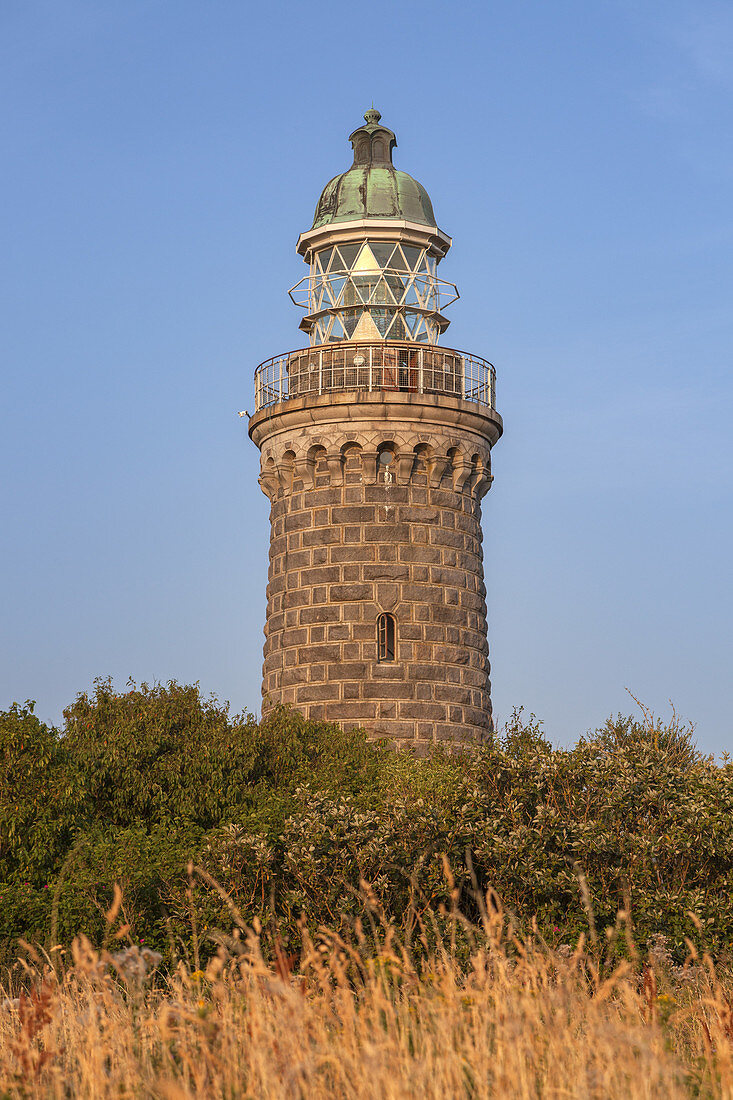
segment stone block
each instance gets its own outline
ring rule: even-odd
[[[420,701],[402,701],[399,706],[399,712],[400,718],[410,718],[418,720],[429,721],[433,722],[438,721],[444,722],[446,719],[446,709],[443,704]]]
[[[408,543],[410,540],[410,528],[408,524],[402,523],[396,523],[392,524],[367,524],[364,528],[364,542],[398,542]]]
[[[313,511],[309,510],[289,514],[286,519],[286,530],[290,533],[298,531],[302,531],[313,527]]]
[[[388,611],[394,611],[401,598],[400,589],[400,585],[390,583],[378,582],[376,585],[375,601],[380,609]]]
[[[344,701],[327,703],[326,712],[329,721],[337,721],[344,719],[366,720],[376,718],[377,702],[359,700],[357,701]]]
[[[271,559],[284,554],[287,548],[287,538],[284,534],[280,536],[272,538],[270,543],[269,552]]]
[[[340,621],[340,608],[336,605],[324,605],[305,608],[300,611],[299,619],[300,625],[332,623]]]
[[[445,683],[435,685],[435,697],[436,701],[446,702],[466,706],[472,705],[472,697],[471,690],[459,685]]]
[[[440,521],[440,513],[438,509],[430,507],[418,506],[410,504],[408,505],[401,505],[399,509],[399,517],[401,522],[405,522],[423,524],[438,524]]]
[[[364,699],[386,699],[405,700],[414,698],[415,686],[411,683],[403,681],[388,681],[384,680],[376,682],[367,680],[362,684],[362,694]]]
[[[310,586],[320,584],[326,584],[336,582],[340,580],[340,570],[338,565],[325,566],[311,567],[300,571],[300,583],[304,586]]]
[[[287,591],[284,596],[284,608],[298,608],[310,604],[311,600],[311,591],[307,588],[295,588]]]
[[[341,540],[341,529],[338,527],[325,527],[311,530],[305,530],[302,535],[302,543],[303,547],[321,546],[327,544],[339,543]]]
[[[351,625],[347,623],[338,623],[333,625],[329,625],[327,629],[328,641],[346,641],[350,639],[352,630]]]
[[[304,494],[305,502],[306,506],[312,508],[336,505],[340,505],[342,500],[342,493],[339,487],[319,487]]]
[[[463,533],[439,527],[430,528],[429,538],[432,545],[437,546],[445,546],[463,550],[465,543],[465,539]]]
[[[395,563],[398,559],[398,544],[381,544],[374,549],[378,549],[378,560],[383,563]]]
[[[446,677],[445,667],[441,665],[433,663],[410,663],[407,668],[407,675],[410,680],[421,680],[433,682],[444,681]]]
[[[338,700],[340,696],[340,689],[338,684],[325,682],[321,684],[306,684],[297,688],[297,702],[313,702],[334,700]]]
[[[434,622],[437,622],[459,626],[465,623],[465,614],[460,607],[436,604],[432,609],[432,617]]]
[[[408,746],[419,756],[421,753],[421,746],[417,739],[414,722],[399,721],[391,720],[384,720],[384,724],[388,731],[387,736],[394,742],[397,747]]]
[[[460,670],[460,674],[462,683],[470,687],[486,689],[488,682],[488,672],[484,669],[478,669],[467,667]]]
[[[334,681],[345,680],[364,681],[367,675],[368,667],[365,662],[345,659],[335,664],[328,665],[326,672],[326,679]]]
[[[273,635],[282,630],[284,626],[284,615],[281,613],[271,615],[268,619],[268,634],[272,640]]]
[[[466,590],[462,590],[460,596],[460,602],[463,607],[479,612],[485,612],[485,605],[483,599],[476,593]]]
[[[362,583],[350,583],[348,584],[334,584],[330,586],[328,596],[331,603],[339,603],[350,601],[373,600],[373,585]]]
[[[464,587],[466,582],[466,572],[460,569],[443,566],[430,567],[430,580],[432,584],[442,586],[450,585],[456,587]]]
[[[294,668],[283,669],[281,678],[283,685],[292,685],[307,682],[308,676],[308,671],[307,667],[292,667]]]
[[[331,563],[372,562],[376,559],[377,547],[372,545],[350,545],[343,546],[332,546],[330,553]]]
[[[460,494],[455,493],[451,488],[446,488],[445,485],[439,488],[434,488],[431,493],[431,500],[433,504],[441,508],[451,509],[455,511],[461,507],[461,501]]]
[[[468,724],[487,730],[491,728],[491,715],[488,710],[484,711],[474,707],[464,707],[464,721]]]
[[[332,522],[342,524],[352,524],[375,523],[375,507],[367,505],[349,505],[345,506],[332,508]]]
[[[364,564],[363,569],[363,577],[365,581],[379,580],[384,581],[395,581],[404,580],[406,581],[410,579],[410,571],[408,565],[403,563],[377,562],[379,563],[372,563]]]
[[[312,645],[310,644],[300,649],[298,653],[298,662],[300,665],[309,664],[315,664],[321,662],[330,663],[339,661],[341,656],[341,647],[337,644],[325,643],[327,644]]]
[[[469,664],[469,652],[465,647],[447,645],[443,646],[435,645],[433,653],[434,659],[438,662],[446,664],[465,665]]]
[[[386,661],[384,662],[371,662],[368,666],[368,677],[374,680],[404,680],[406,675],[405,666],[398,662]]]
[[[441,554],[438,548],[425,545],[406,544],[399,547],[399,555],[400,561],[407,563],[419,563],[423,565],[440,564],[441,560]]]
[[[403,600],[411,602],[430,601],[436,596],[436,592],[435,588],[428,585],[421,585],[410,583],[405,583],[401,585],[401,595]]]
[[[375,484],[367,484],[364,488],[364,498],[367,503],[374,503],[391,506],[397,504],[406,504],[409,499],[409,486],[398,486],[393,483],[389,485],[380,482]]]
[[[312,552],[309,548],[304,550],[296,551],[289,555],[287,562],[289,570],[296,570],[309,567],[311,563],[311,558]],[[279,560],[284,567],[284,557]]]
[[[422,641],[424,636],[425,624],[417,623],[412,623],[408,621],[404,622],[400,621],[399,626],[399,636],[406,641]]]

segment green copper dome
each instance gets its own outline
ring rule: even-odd
[[[318,201],[312,228],[316,229],[328,224],[372,218],[405,220],[437,228],[431,201],[423,186],[405,172],[396,170],[392,164],[392,150],[397,143],[393,131],[379,125],[380,115],[373,107],[364,116],[366,124],[353,132],[350,137],[354,152],[354,163],[349,170],[333,178],[325,187]]]

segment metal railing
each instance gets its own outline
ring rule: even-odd
[[[293,398],[339,392],[364,391],[369,392],[392,391],[457,397],[494,409],[495,371],[493,365],[481,358],[451,349],[430,345],[394,342],[364,343],[344,342],[301,349],[271,358],[255,369],[255,407],[257,411]]]

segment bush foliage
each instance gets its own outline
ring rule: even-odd
[[[552,945],[612,924],[619,908],[627,908],[640,939],[663,932],[684,956],[686,935],[719,949],[733,938],[733,766],[698,754],[689,728],[620,716],[570,749],[553,749],[536,722],[517,713],[497,741],[465,755],[436,751],[423,759],[281,708],[259,724],[250,715],[230,716],[227,707],[202,698],[196,686],[132,686],[124,693],[99,680],[92,695],[79,694],[58,731],[39,722],[30,703],[0,713],[0,935],[5,961],[15,954],[18,937],[52,946],[80,932],[101,939],[114,882],[123,888],[124,917],[133,941],[175,956],[190,939],[191,921],[202,931],[221,925],[233,903],[246,920],[277,931],[284,944],[299,942],[298,923],[334,925],[362,914],[364,880],[396,924],[428,910],[439,922],[441,906],[452,902],[446,858],[468,911],[476,891],[493,888],[521,926],[536,918],[539,931]],[[192,862],[222,886],[225,898],[187,870]]]

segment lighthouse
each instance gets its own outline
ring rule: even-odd
[[[422,185],[392,164],[396,139],[373,107],[350,137],[354,164],[324,186],[312,225],[296,242],[308,272],[289,294],[303,312],[300,324],[309,346],[270,358],[255,369],[255,410],[248,433],[261,452],[260,485],[270,501],[271,532],[262,690],[264,713],[277,704],[290,704],[309,718],[334,722],[422,750],[435,742],[480,742],[493,730],[480,504],[491,484],[491,450],[503,431],[495,405],[495,371],[487,360],[440,344],[449,323],[443,311],[459,296],[456,287],[437,274],[452,241],[437,225],[429,195]]]

